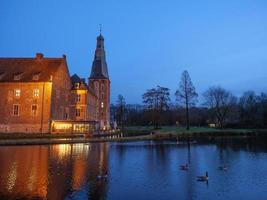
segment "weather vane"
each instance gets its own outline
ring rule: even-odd
[[[102,32],[102,24],[99,24],[99,29],[100,27],[99,32],[100,30],[100,36]]]

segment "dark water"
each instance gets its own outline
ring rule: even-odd
[[[245,143],[229,142],[222,144],[193,144],[189,146],[184,144],[178,144],[174,142],[167,141],[163,142],[106,143],[93,144],[53,145],[0,147],[0,199],[49,199],[53,200],[62,199],[111,199],[115,200],[158,199],[166,200],[177,199],[228,199],[267,199],[267,146],[265,142],[257,143],[253,142]],[[209,183],[196,181],[196,176],[204,175],[205,171],[209,171]],[[190,169],[186,171],[181,171],[178,166],[187,162],[190,163]],[[107,171],[109,175],[107,180],[98,180],[97,176]],[[221,171],[216,168],[222,164],[230,165],[227,171]]]

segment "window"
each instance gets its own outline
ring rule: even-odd
[[[77,102],[80,102],[81,100],[81,94],[77,94],[76,98]]]
[[[76,117],[80,117],[81,115],[81,109],[77,108],[76,111]]]
[[[102,93],[101,96],[102,99],[104,99],[104,93]]]
[[[15,89],[14,92],[15,97],[19,98],[21,93],[20,89]]]
[[[19,105],[18,104],[14,104],[13,107],[13,116],[19,116]]]
[[[33,80],[34,80],[38,81],[40,76],[40,72],[33,74]]]
[[[60,97],[60,90],[57,89],[55,90],[56,94],[56,98],[59,99]]]
[[[39,89],[34,89],[33,93],[33,97],[39,97]]]
[[[21,80],[22,77],[22,73],[16,73],[18,74],[14,74],[14,80]]]
[[[0,72],[0,80],[3,79],[4,76],[4,72]]]
[[[75,83],[75,88],[78,89],[80,85],[80,83]]]
[[[64,119],[69,119],[69,108],[65,108]]]
[[[31,112],[32,116],[36,116],[37,114],[37,105],[32,105]]]
[[[94,87],[95,91],[99,91],[98,90],[99,85],[97,81],[94,82]]]

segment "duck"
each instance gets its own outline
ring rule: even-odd
[[[221,166],[220,167],[219,165],[218,170],[227,171],[228,167],[225,165]]]
[[[107,179],[108,177],[108,173],[106,171],[105,174],[101,175],[99,175],[96,177],[100,180],[103,179]]]
[[[189,168],[188,164],[184,164],[186,165],[180,165],[180,170],[188,170]]]
[[[206,172],[205,176],[197,176],[197,181],[208,181],[209,177],[208,176],[208,172]]]

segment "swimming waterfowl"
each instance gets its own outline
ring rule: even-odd
[[[186,165],[181,165],[180,168],[182,170],[188,170],[189,168],[188,164],[184,164]]]
[[[208,172],[206,172],[205,176],[197,176],[197,181],[208,181],[209,177],[208,176]]]
[[[105,174],[102,175],[98,175],[97,178],[100,179],[107,179],[108,177],[108,173],[106,171]]]
[[[223,165],[224,166],[220,166],[219,165],[218,170],[222,170],[225,171],[229,168],[227,166]]]

